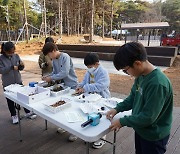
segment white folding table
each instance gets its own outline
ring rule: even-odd
[[[9,92],[4,92],[5,96],[6,97],[10,99],[19,105],[26,108],[31,111],[32,111],[44,119],[45,119],[46,125],[46,130],[47,128],[47,121],[51,122],[57,126],[62,128],[70,133],[87,142],[87,148],[86,153],[89,154],[89,144],[96,141],[104,136],[110,132],[109,127],[111,123],[106,117],[104,114],[100,120],[100,123],[96,126],[92,126],[90,125],[84,128],[81,127],[82,121],[81,122],[69,123],[66,119],[64,112],[67,111],[67,112],[74,111],[81,113],[81,114],[86,121],[87,119],[87,115],[82,112],[80,108],[79,109],[80,103],[75,101],[74,101],[72,95],[68,94],[61,96],[55,97],[51,97],[47,98],[35,103],[27,104],[17,99],[17,95],[13,93]],[[60,99],[62,97],[70,98],[72,100],[71,107],[70,107],[59,112],[55,114],[45,110],[44,103],[49,102]],[[116,138],[116,133],[114,130],[114,138],[113,142],[106,141],[109,143],[113,145],[113,153],[115,154]],[[120,113],[115,116],[115,118],[119,118],[124,116],[125,115],[130,115],[131,111]],[[19,119],[19,121],[19,122],[20,141],[22,141],[21,130],[21,124]],[[18,109],[18,117],[20,120],[20,114]]]

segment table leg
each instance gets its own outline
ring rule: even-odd
[[[86,154],[89,154],[89,150],[90,144],[89,142],[86,142]]]
[[[18,121],[19,128],[20,142],[22,142],[22,137],[21,130],[21,126],[20,113],[20,108],[19,104],[17,108],[18,112],[18,119],[19,123]]]
[[[47,120],[45,120],[45,130],[47,130]]]
[[[114,135],[113,146],[113,154],[117,153],[116,152],[116,131],[114,131]]]

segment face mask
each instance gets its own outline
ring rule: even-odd
[[[88,72],[92,74],[96,69],[97,68],[91,67],[93,68],[88,68]]]

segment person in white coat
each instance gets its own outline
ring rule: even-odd
[[[109,75],[106,69],[101,66],[99,62],[99,56],[95,53],[88,53],[84,59],[84,63],[87,67],[88,69],[85,75],[83,80],[78,86],[76,90],[77,93],[87,93],[91,92],[92,93],[96,93],[100,95],[104,98],[111,98],[109,89],[110,83]],[[106,142],[102,140],[99,140],[93,143],[93,148],[94,148],[98,149],[102,147]],[[106,139],[106,136],[104,136],[103,139]]]

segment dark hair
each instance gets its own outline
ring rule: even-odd
[[[7,43],[2,43],[1,48],[1,54],[6,54],[4,53],[12,52],[10,51],[14,48],[15,50],[15,45],[11,42],[5,42]]]
[[[43,47],[42,51],[45,56],[49,53],[55,51],[53,50],[57,50],[57,46],[53,43],[51,42],[47,42],[49,43],[46,43]]]
[[[147,55],[145,47],[140,43],[136,42],[129,42],[131,43],[127,43],[121,46],[117,51],[114,57],[113,62],[116,69],[119,70],[127,66],[128,66],[132,67],[135,61],[139,60],[140,61],[146,61],[147,59]]]
[[[84,64],[87,66],[95,64],[97,62],[99,62],[99,58],[98,54],[94,53],[88,53],[84,59]]]
[[[54,43],[54,39],[51,37],[47,37],[45,40],[45,44],[49,42],[50,42]]]

